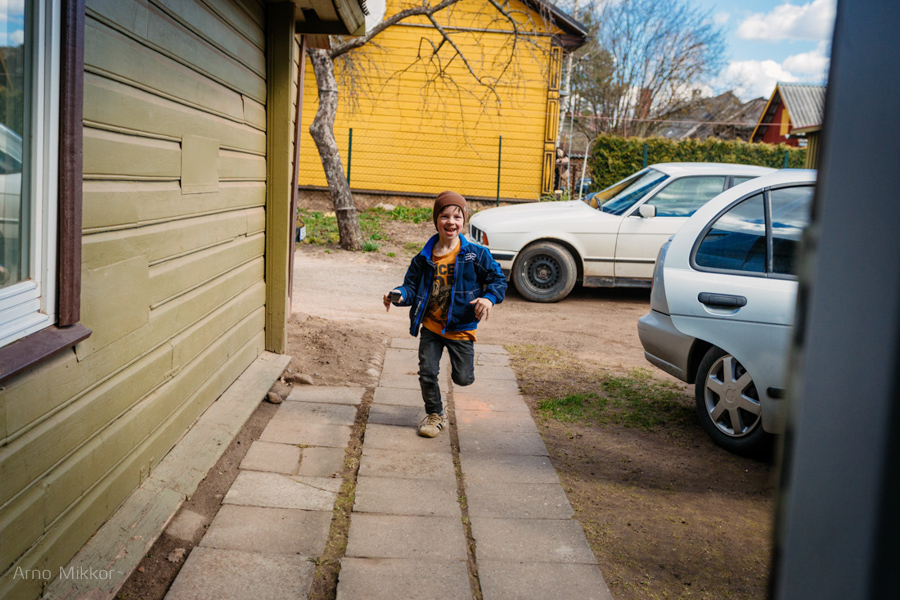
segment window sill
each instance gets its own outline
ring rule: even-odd
[[[12,343],[0,349],[0,385],[17,375],[60,352],[86,339],[91,335],[91,331],[79,323],[65,327],[51,326]]]

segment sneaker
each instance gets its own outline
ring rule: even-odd
[[[418,429],[418,434],[424,437],[433,438],[438,436],[442,430],[447,424],[447,419],[445,415],[439,415],[435,413],[431,413],[426,416],[421,423]]]

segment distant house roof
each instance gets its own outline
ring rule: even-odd
[[[787,84],[778,84],[784,104],[788,111],[794,129],[800,129],[821,124],[824,108],[825,86],[817,85]]]
[[[689,103],[659,116],[659,122],[652,124],[647,135],[664,137],[670,139],[683,139],[688,138],[705,139],[711,137],[722,139],[739,139],[748,140],[766,104],[766,98],[757,98],[744,103],[729,91],[714,97],[693,98]]]
[[[774,115],[774,109],[769,109],[779,103],[783,104],[789,117],[792,132],[801,133],[819,128],[823,118],[826,86],[822,85],[783,83],[777,83],[767,104],[751,137],[754,142],[758,139],[757,133]]]

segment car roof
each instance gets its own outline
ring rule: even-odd
[[[671,176],[697,175],[708,174],[743,175],[753,175],[758,176],[776,171],[772,168],[749,165],[745,165],[726,163],[713,163],[682,162],[678,163],[661,163],[650,165],[650,167]]]
[[[758,191],[783,185],[810,183],[816,183],[817,171],[813,169],[780,169],[734,186],[718,195],[698,210],[695,214],[702,213],[698,219],[703,219],[702,214],[717,212],[736,200]]]

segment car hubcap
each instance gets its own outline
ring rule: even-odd
[[[561,278],[560,273],[561,268],[559,264],[556,260],[549,256],[544,255],[534,258],[527,267],[527,271],[528,281],[535,287],[543,290],[550,289],[557,285]]]
[[[758,424],[761,416],[760,402],[757,391],[750,375],[739,362],[729,355],[725,355],[717,360],[711,368],[705,384],[705,402],[709,417],[720,431],[731,437],[740,437],[751,433]]]

